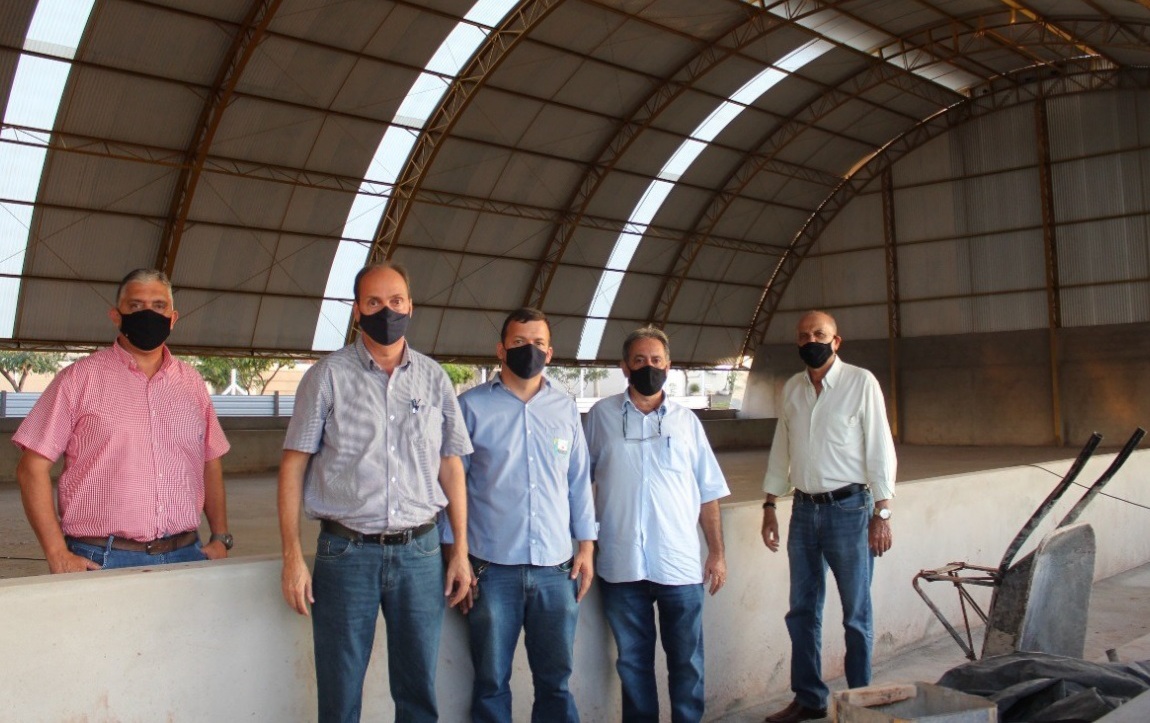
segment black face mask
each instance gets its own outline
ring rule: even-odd
[[[642,396],[653,396],[661,390],[665,383],[667,375],[666,370],[648,365],[636,370],[630,370],[629,383]]]
[[[832,343],[809,342],[799,347],[799,354],[804,363],[809,367],[815,369],[821,368],[830,359],[834,352]]]
[[[507,368],[518,377],[525,380],[532,379],[539,375],[545,368],[547,352],[532,344],[526,344],[521,346],[505,349],[505,363]]]
[[[163,344],[170,335],[172,319],[150,309],[144,309],[128,314],[121,314],[120,330],[132,346],[142,351],[151,351]]]
[[[389,346],[402,339],[405,335],[410,318],[410,314],[401,314],[389,308],[384,309],[371,315],[360,314],[359,324],[364,333],[378,344]]]

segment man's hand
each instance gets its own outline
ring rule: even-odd
[[[709,592],[712,596],[718,592],[724,585],[727,579],[727,569],[724,555],[720,553],[712,553],[708,554],[704,567],[704,584],[710,583]]]
[[[868,539],[870,549],[875,556],[880,557],[892,547],[893,541],[891,526],[889,520],[884,520],[876,516],[872,516],[869,524]]]
[[[761,531],[763,542],[770,551],[777,552],[780,545],[780,540],[779,527],[775,508],[765,508],[764,513]]]
[[[468,611],[473,600],[473,584],[475,580],[466,552],[466,548],[461,546],[457,543],[448,558],[445,575],[445,590],[444,594],[448,599],[449,607],[455,607],[462,604],[465,600],[469,600]]]
[[[589,590],[594,576],[593,565],[593,543],[589,541],[585,542],[581,541],[578,550],[574,556],[570,576],[571,580],[580,579],[579,588],[576,594],[576,601],[580,602]]]
[[[101,569],[100,565],[88,558],[72,553],[66,549],[61,553],[47,556],[47,560],[50,572],[51,574],[76,572],[82,572]]]
[[[306,565],[301,557],[285,557],[281,579],[281,584],[283,596],[288,605],[299,614],[309,616],[309,604],[315,603],[312,591],[312,579]]]
[[[209,560],[227,559],[228,555],[228,550],[221,541],[217,540],[202,546],[201,550]]]

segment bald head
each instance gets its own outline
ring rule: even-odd
[[[813,310],[806,313],[800,318],[796,328],[798,336],[797,342],[801,345],[810,341],[817,341],[821,343],[826,343],[831,339],[837,336],[837,324],[834,318],[828,313],[817,310]],[[825,338],[817,338],[813,335],[820,330],[825,331]]]

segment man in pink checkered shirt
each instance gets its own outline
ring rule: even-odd
[[[59,371],[12,439],[24,451],[16,471],[26,515],[44,551],[51,573],[57,573],[224,558],[233,544],[227,529],[226,499],[220,457],[230,450],[201,377],[192,367],[173,357],[164,343],[177,319],[170,281],[161,271],[141,269],[129,273],[119,285],[116,306],[107,313],[120,332],[114,344]],[[58,486],[59,517],[54,502],[50,469],[62,453],[66,459]],[[198,535],[201,511],[205,514],[212,533],[209,543],[201,546]]]

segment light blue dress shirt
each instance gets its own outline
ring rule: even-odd
[[[596,572],[606,581],[615,583],[645,580],[667,585],[699,584],[704,580],[698,529],[701,505],[729,495],[728,486],[698,418],[690,409],[666,400],[659,408],[645,415],[637,409],[626,392],[601,400],[590,410],[587,420],[587,434],[600,530]]]
[[[572,558],[573,540],[593,540],[597,538],[586,441],[575,402],[545,379],[540,391],[525,404],[496,377],[491,382],[470,389],[458,398],[475,452],[462,458],[467,472],[469,550],[473,556],[498,564],[551,566]],[[445,541],[451,541],[450,529],[444,530]]]

